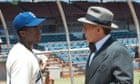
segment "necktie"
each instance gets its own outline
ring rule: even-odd
[[[93,54],[92,56],[93,51],[95,54],[96,48],[96,47],[94,43],[89,43],[90,54],[88,60],[89,67],[90,65],[92,60],[94,56]]]
[[[95,43],[89,43],[89,48],[91,52],[95,52],[96,50],[96,48]]]

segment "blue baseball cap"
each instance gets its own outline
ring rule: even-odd
[[[20,13],[14,18],[13,23],[14,27],[16,31],[17,31],[24,27],[31,28],[29,27],[37,26],[42,23],[45,19],[46,18],[38,18],[34,15],[36,14],[31,13],[33,12],[27,11],[25,12]]]

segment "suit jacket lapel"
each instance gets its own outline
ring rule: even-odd
[[[101,52],[107,48],[109,46],[115,41],[111,36],[103,45],[99,51],[97,51],[97,54],[96,52],[95,57]]]
[[[86,74],[88,78],[87,79],[89,78],[90,80],[91,76],[93,76],[98,68],[101,64],[108,56],[107,55],[104,55],[105,52],[106,50],[104,50],[115,41],[112,39],[112,37],[109,38],[103,45],[100,50],[96,52],[94,58],[92,59],[92,61],[89,67],[87,67],[87,70],[86,73],[88,73]],[[87,63],[88,64],[88,63]],[[87,65],[88,66],[88,65]]]

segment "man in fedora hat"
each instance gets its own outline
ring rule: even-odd
[[[91,6],[93,7],[89,7],[87,13],[85,17],[82,17],[78,19],[78,21],[83,23],[84,27],[83,28],[83,33],[84,33],[88,43],[89,43],[89,47],[91,52],[88,59],[86,66],[85,75],[85,84],[133,84],[133,73],[132,58],[129,53],[127,48],[126,47],[115,40],[113,39],[110,33],[112,29],[118,29],[118,26],[113,23],[113,13],[109,10],[105,8],[96,6]]]
[[[41,26],[39,25],[46,19],[44,18],[37,18],[32,12],[28,11],[26,12],[22,12],[17,15],[14,19],[13,21],[14,27],[16,31],[18,36],[19,36],[19,42],[15,44],[11,50],[10,51],[8,55],[7,62],[6,61],[7,77],[7,84],[42,84],[41,69],[40,71],[39,61],[38,57],[34,54],[32,49],[33,49],[34,44],[38,43],[40,40],[40,36],[41,32],[40,30]]]

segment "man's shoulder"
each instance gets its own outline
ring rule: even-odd
[[[127,47],[123,44],[117,41],[114,41],[109,47],[110,50],[127,50]]]

